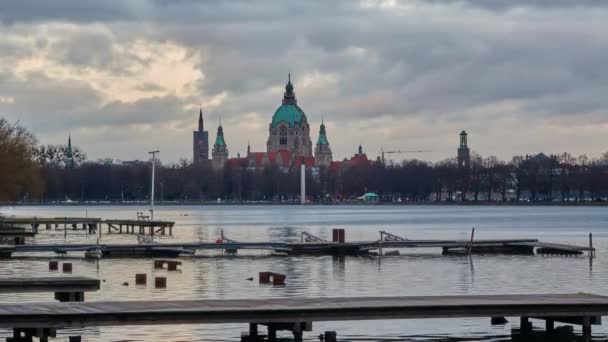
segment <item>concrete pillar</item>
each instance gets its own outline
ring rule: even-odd
[[[306,194],[305,187],[306,186],[305,181],[305,165],[302,164],[300,170],[301,168],[301,195],[300,193],[301,199],[301,204],[305,204],[306,203],[306,199],[305,194]]]

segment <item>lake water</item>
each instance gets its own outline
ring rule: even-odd
[[[471,258],[440,255],[440,249],[418,250],[402,250],[400,256],[384,257],[271,257],[265,252],[244,252],[233,258],[224,258],[214,252],[183,258],[182,272],[154,271],[152,259],[104,259],[94,262],[71,256],[75,274],[103,279],[101,291],[86,294],[86,301],[114,300],[217,299],[323,296],[380,296],[587,292],[608,296],[608,209],[603,207],[411,206],[158,206],[155,213],[156,218],[175,221],[174,235],[161,237],[160,242],[185,241],[216,241],[222,229],[230,239],[245,241],[299,241],[302,230],[331,240],[331,228],[346,228],[346,240],[374,240],[379,238],[378,230],[385,230],[410,239],[469,239],[471,227],[476,227],[475,238],[537,238],[543,241],[588,245],[588,232],[593,232],[597,256],[591,263],[588,257],[496,256],[475,255]],[[336,330],[340,341],[509,341],[511,324],[491,327],[488,319],[443,319],[439,320],[398,320],[314,323],[312,332],[305,333],[305,340],[318,341],[317,336],[326,330]],[[83,335],[83,341],[240,341],[241,332],[248,330],[245,324],[225,325],[181,325],[91,328],[59,331],[59,336]],[[137,212],[148,208],[133,206],[30,206],[26,207],[0,207],[3,215],[80,216],[111,218],[135,218]],[[0,261],[0,277],[49,276],[48,261],[52,256],[26,255]],[[96,236],[87,236],[84,231],[69,231],[66,239],[63,230],[40,230],[40,234],[27,243],[71,242],[95,242]],[[259,271],[272,271],[287,274],[287,285],[283,287],[260,286],[256,281],[248,281],[249,276],[256,279]],[[167,276],[167,289],[134,286],[134,273]],[[51,301],[52,293],[0,295],[0,303]],[[102,243],[134,243],[137,239],[131,235],[107,235],[104,229]],[[608,324],[593,327],[594,340],[607,340]],[[8,336],[8,331],[0,331],[0,336]],[[292,337],[284,331],[280,336]]]

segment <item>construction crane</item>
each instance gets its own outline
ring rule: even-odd
[[[384,151],[382,148],[381,153],[381,161],[384,166],[385,162],[385,154],[396,154],[415,153],[421,153],[432,152],[432,150],[394,150]]]

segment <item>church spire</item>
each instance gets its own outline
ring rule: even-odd
[[[204,125],[202,109],[202,105],[201,105],[199,114],[198,125],[198,131],[200,132],[204,131]]]
[[[317,145],[329,145],[328,139],[327,138],[325,126],[322,118],[322,122],[320,126],[319,135],[317,142]]]
[[[295,97],[294,87],[291,81],[291,75],[289,72],[288,77],[288,83],[286,84],[284,96],[282,104],[285,105],[297,105],[297,101]]]
[[[68,142],[66,150],[66,166],[69,168],[74,168],[75,166],[75,162],[73,150],[71,140],[71,134],[69,134],[68,137]]]

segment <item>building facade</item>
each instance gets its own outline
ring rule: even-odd
[[[218,126],[216,138],[212,151],[212,168],[217,170],[223,168],[226,164],[228,160],[228,149],[225,141],[223,132],[223,128],[221,124]]]
[[[198,122],[198,129],[193,132],[193,162],[197,163],[209,160],[209,138],[208,131],[204,131],[204,123],[203,118],[202,107],[200,110]]]
[[[269,127],[269,134],[267,142],[267,153],[282,151],[287,151],[292,153],[297,157],[312,157],[312,142],[310,136],[310,128],[305,113],[297,104],[293,85],[289,74],[288,82],[286,86],[282,104],[275,112]]]
[[[332,161],[332,153],[326,134],[325,126],[323,121],[322,121],[319,132],[319,136],[316,144],[315,151],[315,162],[316,166],[321,167],[329,167]]]
[[[241,167],[253,169],[275,166],[286,172],[303,164],[308,168],[318,168],[325,167],[333,169],[337,167],[332,160],[332,153],[324,122],[320,126],[319,133],[313,156],[313,147],[310,135],[310,127],[305,113],[297,104],[293,84],[289,75],[281,105],[275,112],[269,125],[267,144],[265,152],[253,152],[248,143],[246,156],[234,158],[228,158],[228,148],[221,123],[218,128],[215,142],[212,149],[211,158],[211,166],[218,171],[228,165],[232,167]],[[208,134],[203,129],[202,109],[199,118],[199,130],[194,132],[194,162],[208,160]]]

